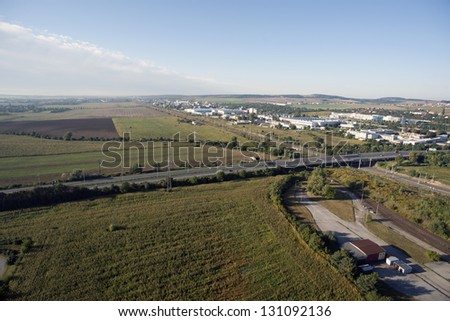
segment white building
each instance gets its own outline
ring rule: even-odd
[[[306,117],[295,117],[291,118],[287,117],[280,117],[280,121],[284,121],[294,125],[298,128],[309,128],[313,129],[328,126],[336,126],[341,122],[338,120],[328,118]]]
[[[396,135],[394,131],[385,129],[370,129],[368,130],[351,130],[347,131],[347,135],[352,135],[357,139],[363,140],[374,139],[384,139],[393,142],[398,139],[398,135]]]
[[[351,129],[355,128],[356,123],[353,123],[349,122],[347,123],[342,123],[340,124],[340,128],[344,128]]]
[[[184,111],[191,114],[195,115],[199,115],[203,116],[210,115],[213,113],[213,109],[211,108],[192,108],[190,109],[185,109]]]

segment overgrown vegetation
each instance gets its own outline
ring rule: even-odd
[[[427,180],[432,183],[436,181],[449,185],[450,185],[450,154],[442,151],[432,151],[427,153],[415,152],[410,152],[408,159],[400,163],[398,162],[383,162],[376,165],[387,169],[406,174],[413,177],[417,177],[419,181]]]
[[[236,180],[231,182],[172,189],[171,193],[159,190],[142,193],[132,193],[46,207],[4,212],[0,213],[0,240],[33,238],[33,250],[25,255],[9,284],[9,289],[17,294],[17,299],[32,300],[294,300],[361,300],[355,287],[326,261],[322,255],[315,253],[302,241],[282,214],[273,206],[268,194],[270,188],[275,194],[285,189],[277,182],[291,179],[287,176]],[[105,231],[110,224],[127,227],[113,232]]]
[[[420,191],[376,176],[349,168],[339,168],[332,172],[334,177],[347,187],[361,192],[362,187],[366,196],[380,203],[411,221],[436,234],[446,239],[450,239],[450,200],[448,197],[435,193]]]
[[[328,199],[333,199],[336,195],[336,191],[328,182],[327,176],[322,168],[315,168],[309,176],[307,183],[307,190],[313,194],[317,196],[321,196]]]
[[[355,283],[361,293],[369,300],[387,300],[388,298],[378,293],[377,288],[378,275],[375,273],[369,277],[357,273],[356,261],[350,256],[348,252],[344,250],[340,250],[336,240],[332,233],[323,233],[312,228],[310,224],[305,224],[305,222],[291,213],[284,205],[283,195],[295,181],[302,181],[306,179],[307,173],[303,172],[296,176],[288,175],[272,184],[270,191],[270,196],[273,202],[285,216],[290,223],[292,227],[296,229],[303,240],[309,247],[330,262],[344,276],[349,280]]]

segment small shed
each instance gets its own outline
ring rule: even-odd
[[[412,272],[412,267],[410,266],[406,263],[400,260],[393,262],[394,269],[395,268],[400,272],[404,274],[407,274]]]
[[[393,256],[388,256],[390,257],[386,258],[386,264],[390,266],[392,266],[396,261],[400,261],[399,260],[398,258]]]

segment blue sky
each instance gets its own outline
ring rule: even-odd
[[[450,1],[340,1],[336,0],[294,1],[187,1],[38,1],[0,0],[0,94],[111,95],[244,93],[279,94],[304,94],[321,93],[370,98],[396,96],[450,100]]]

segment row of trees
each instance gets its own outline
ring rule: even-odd
[[[347,251],[339,249],[340,247],[332,233],[323,233],[312,228],[309,224],[305,223],[299,218],[288,211],[284,204],[283,194],[297,181],[309,180],[311,176],[320,177],[324,174],[318,169],[309,174],[304,172],[299,174],[286,176],[282,179],[277,181],[272,184],[269,194],[275,206],[279,208],[286,218],[296,229],[301,237],[308,245],[311,249],[322,255],[341,273],[354,283],[360,292],[369,300],[386,300],[387,298],[379,294],[377,289],[378,285],[378,274],[374,273],[367,275],[358,273],[356,262]]]
[[[409,152],[409,164],[416,165],[426,164],[431,166],[444,167],[448,167],[450,163],[450,154],[442,151],[435,151],[426,153],[416,152]]]
[[[167,187],[167,180],[165,179],[155,182],[135,183],[123,182],[121,186],[113,185],[106,187],[89,189],[85,187],[74,187],[68,186],[58,183],[51,187],[37,187],[31,190],[17,192],[8,194],[0,193],[0,211],[13,210],[40,206],[44,206],[86,199],[91,198],[117,194],[135,192],[143,192]],[[271,176],[289,173],[287,169],[279,167],[277,168],[267,168],[254,171],[243,171],[225,173],[221,170],[217,171],[215,175],[172,180],[172,187],[214,183],[237,179],[241,179],[255,177]]]

